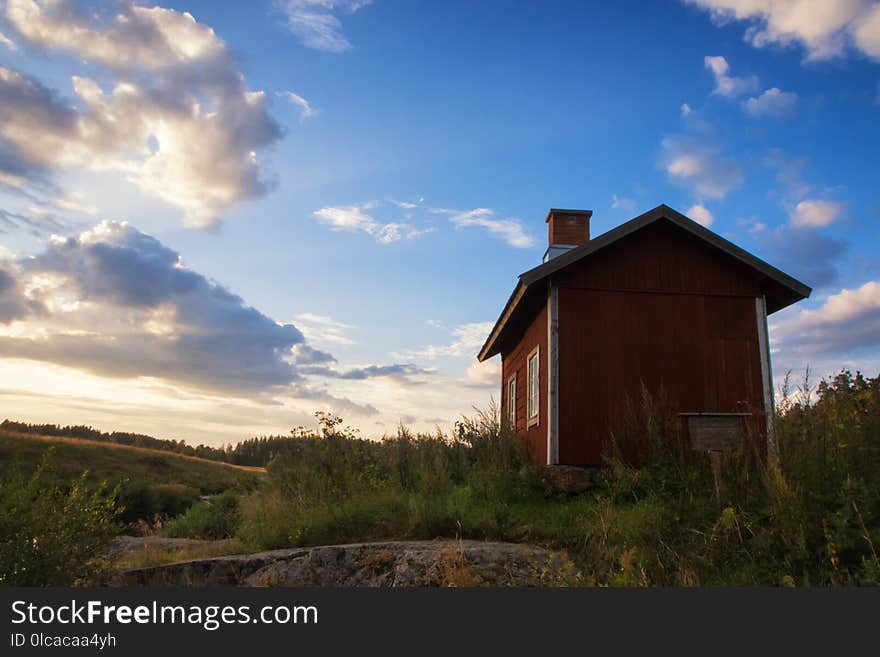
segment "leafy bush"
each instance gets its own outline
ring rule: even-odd
[[[15,469],[6,473],[0,483],[0,584],[16,586],[61,586],[75,584],[93,572],[94,563],[118,531],[115,521],[117,511],[115,501],[117,490],[108,490],[105,484],[92,489],[86,486],[86,473],[63,488],[50,483],[54,451],[50,448],[32,475],[28,479]]]
[[[238,495],[233,491],[226,491],[207,500],[199,502],[193,505],[184,513],[166,523],[163,532],[166,536],[204,539],[222,539],[234,536],[238,527],[240,520]]]
[[[156,519],[163,519],[172,518],[183,513],[193,505],[199,498],[199,489],[180,484],[164,484],[128,483],[121,490],[119,496],[119,502],[121,509],[120,519],[128,523],[140,520],[152,521]]]

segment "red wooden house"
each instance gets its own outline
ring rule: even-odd
[[[549,245],[542,264],[520,275],[519,280],[477,359],[483,361],[500,353],[502,360],[502,416],[525,437],[531,458],[539,464],[601,465],[604,441],[622,426],[627,398],[639,399],[643,385],[650,393],[662,389],[669,404],[686,419],[694,446],[712,450],[751,426],[766,436],[772,407],[772,385],[766,316],[809,296],[810,288],[664,204],[592,240],[589,233],[590,211],[551,209],[548,215]]]

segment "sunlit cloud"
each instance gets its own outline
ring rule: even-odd
[[[489,234],[502,240],[510,246],[517,248],[530,248],[538,242],[535,236],[527,232],[522,222],[518,219],[506,218],[496,218],[495,211],[489,208],[478,208],[466,211],[460,211],[441,208],[434,208],[431,212],[449,215],[450,222],[458,228],[473,227],[480,227],[486,229]]]
[[[281,139],[281,128],[268,114],[269,100],[263,92],[250,90],[222,40],[209,27],[199,23],[189,14],[159,7],[147,8],[125,3],[111,19],[82,11],[66,0],[51,2],[8,0],[5,16],[20,38],[34,48],[65,51],[105,66],[113,84],[75,75],[72,80],[75,105],[33,77],[3,67],[0,71],[0,168],[6,184],[26,184],[45,179],[53,172],[78,168],[118,173],[149,195],[182,209],[188,226],[215,225],[235,204],[264,195],[271,187],[262,172],[256,152]]]
[[[708,227],[712,225],[714,221],[714,217],[711,211],[703,205],[699,203],[689,207],[685,214],[698,223],[704,226]]]
[[[758,48],[773,45],[801,45],[806,51],[806,60],[820,60],[844,56],[849,48],[875,59],[880,59],[880,4],[869,0],[770,0],[766,1],[746,0],[684,0],[685,2],[708,10],[714,22],[722,25],[734,21],[746,21],[745,41]]]
[[[729,75],[730,67],[726,59],[722,56],[705,56],[704,63],[707,69],[711,71],[715,80],[715,87],[713,93],[724,96],[731,97],[739,96],[756,91],[758,87],[758,80],[756,76],[742,77],[736,77]]]
[[[843,205],[837,202],[824,200],[803,200],[796,204],[790,213],[790,219],[793,225],[797,227],[822,227],[827,226],[835,222],[840,216],[843,210]]]

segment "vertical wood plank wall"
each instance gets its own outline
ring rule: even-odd
[[[577,465],[598,465],[609,433],[621,429],[627,396],[638,401],[643,383],[654,395],[662,387],[672,407],[679,412],[751,412],[750,428],[763,431],[765,416],[755,298],[762,295],[759,274],[666,221],[656,223],[558,273],[553,280],[559,288],[559,463]],[[530,341],[525,339],[514,353],[528,352]],[[545,317],[535,325],[547,326]]]
[[[501,403],[502,417],[506,419],[508,415],[507,382],[515,371],[517,377],[516,394],[516,431],[525,437],[530,459],[534,462],[542,464],[547,463],[547,414],[548,404],[547,391],[548,387],[547,308],[545,302],[534,316],[517,345],[508,353],[502,355],[502,392]],[[536,346],[540,346],[539,353],[539,423],[535,426],[527,427],[527,401],[528,391],[527,360],[528,356]]]

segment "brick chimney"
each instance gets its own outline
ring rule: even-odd
[[[590,219],[593,211],[585,210],[551,209],[547,216],[549,238],[547,250],[544,255],[543,263],[571,249],[586,243],[590,240]]]

